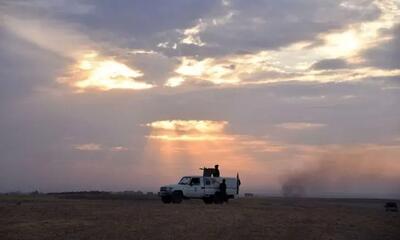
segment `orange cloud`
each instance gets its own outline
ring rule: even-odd
[[[224,121],[199,120],[166,120],[162,121],[158,121],[146,124],[153,129],[160,130],[175,131],[179,131],[190,132],[192,131],[204,133],[217,133],[223,131],[228,122]]]
[[[136,80],[144,75],[140,70],[137,70],[130,67],[113,59],[99,56],[99,54],[95,52],[91,52],[83,55],[77,62],[76,64],[72,66],[68,76],[66,77],[59,78],[59,82],[67,83],[79,91],[95,90],[106,91],[114,89],[119,89],[140,90],[147,89],[155,87],[151,84]]]

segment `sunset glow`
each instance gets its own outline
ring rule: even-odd
[[[158,121],[147,124],[150,127],[155,130],[161,130],[179,132],[212,133],[221,133],[225,127],[228,123],[225,121],[198,120],[166,120],[164,121]]]
[[[267,153],[279,153],[286,148],[280,144],[271,142],[265,139],[259,139],[249,136],[234,135],[226,131],[227,121],[197,120],[165,120],[163,121],[157,121],[145,125],[150,128],[150,135],[147,136],[148,141],[146,147],[151,154],[158,153],[159,165],[170,171],[175,171],[169,165],[176,159],[183,157],[186,163],[194,167],[211,165],[217,162],[223,166],[226,173],[230,172],[234,173],[236,168],[245,169],[261,169],[259,164],[250,156],[249,152],[260,154]],[[257,170],[252,171],[257,172]]]
[[[187,142],[194,141],[225,141],[234,140],[234,137],[205,134],[189,134],[191,135],[183,134],[171,134],[167,135],[152,135],[148,136],[148,138],[156,140],[167,141],[189,141]]]
[[[180,77],[173,77],[169,78],[165,84],[165,86],[170,87],[177,87],[184,83],[185,79],[186,78]]]
[[[326,38],[327,43],[325,44],[327,45],[322,48],[327,52],[324,54],[328,55],[332,55],[332,57],[339,57],[348,56],[353,54],[362,47],[362,43],[357,33],[351,30],[350,31],[328,35]]]
[[[163,184],[176,180],[183,175],[201,174],[199,167],[219,165],[224,176],[235,175],[240,170],[245,192],[279,193],[283,184],[300,172],[317,176],[305,180],[316,193],[326,190],[350,193],[358,191],[377,198],[379,192],[391,197],[400,195],[398,184],[400,180],[400,113],[398,106],[400,102],[400,0],[394,0],[294,0],[276,1],[268,0],[246,1],[221,0],[215,1],[172,1],[118,0],[118,4],[111,4],[107,1],[67,0],[0,0],[0,123],[0,177],[0,192],[64,191],[129,189],[155,191]],[[319,181],[326,185],[315,187]]]
[[[101,57],[95,52],[85,54],[70,73],[72,80],[68,79],[67,81],[71,82],[71,85],[81,91],[91,90],[109,91],[107,90],[118,89],[141,90],[152,88],[154,85],[135,80],[144,76],[144,75],[141,71],[133,69],[124,64],[111,59]]]
[[[233,66],[225,62],[219,62],[214,59],[210,58],[199,61],[199,60],[183,57],[181,64],[175,71],[175,73],[179,74],[183,77],[188,78],[197,78],[215,84],[232,84],[240,82],[240,80],[237,75],[237,72],[233,68]],[[179,86],[179,84],[175,86]]]
[[[346,57],[353,56],[359,51],[385,41],[389,39],[385,37],[379,37],[381,29],[389,29],[399,23],[400,19],[398,17],[400,13],[400,7],[395,1],[389,0],[382,1],[375,1],[374,5],[382,11],[382,15],[374,21],[351,25],[347,31],[337,33],[327,34],[322,38],[326,41],[325,45],[316,49],[331,57]],[[354,8],[355,6],[345,2],[340,5],[346,8]]]

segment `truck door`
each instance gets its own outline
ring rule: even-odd
[[[203,196],[204,189],[202,188],[203,186],[203,184],[200,177],[193,177],[190,182],[189,187],[187,191],[187,195],[188,197],[199,198]]]
[[[214,182],[216,181],[212,178],[208,177],[204,177],[203,179],[204,183],[204,194],[207,196],[214,195],[216,190],[214,186]]]

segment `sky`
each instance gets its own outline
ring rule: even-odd
[[[222,176],[235,176],[239,171],[243,192],[279,194],[289,186],[300,187],[307,196],[332,196],[400,197],[400,53],[400,0],[394,0],[175,0],[167,1],[123,0],[113,1],[95,0],[0,0],[0,192],[105,190],[110,191],[136,190],[157,191],[161,185],[177,182],[181,176],[202,174],[199,168],[220,164]]]

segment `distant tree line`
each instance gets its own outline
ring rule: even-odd
[[[144,199],[142,200],[154,199],[158,198],[157,194],[155,194],[152,192],[143,193],[142,191],[128,191],[118,192],[98,191],[75,191],[71,192],[63,192],[47,193],[47,195],[52,196],[59,198],[66,199],[82,199],[105,200],[137,200]]]

